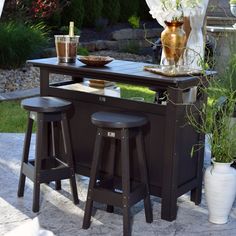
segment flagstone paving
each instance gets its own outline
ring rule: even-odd
[[[63,236],[75,236],[96,235],[115,236],[122,235],[122,215],[119,209],[114,210],[117,214],[106,213],[104,205],[99,204],[95,204],[96,214],[93,215],[91,226],[88,230],[83,230],[82,225],[88,182],[88,178],[77,175],[77,184],[80,204],[75,206],[71,200],[70,190],[68,181],[63,181],[61,191],[55,191],[52,182],[49,186],[41,184],[41,207],[40,212],[36,214],[31,211],[32,203],[32,183],[29,181],[26,182],[25,194],[23,198],[16,197],[20,164],[24,134],[5,133],[0,133],[0,224],[0,235],[3,235],[26,222],[30,222],[33,218],[38,217],[41,227],[51,231],[56,235]],[[161,208],[161,203],[160,199],[156,197],[152,197],[154,220],[152,224],[146,224],[143,207],[142,201],[135,205],[132,210],[133,220],[132,236],[146,236],[173,235],[184,236],[199,235],[203,236],[214,235],[236,235],[236,205],[235,203],[227,224],[221,225],[212,224],[208,222],[208,213],[203,192],[203,198],[202,202],[199,206],[195,206],[189,199],[188,194],[184,195],[178,199],[178,215],[176,220],[172,222],[161,220],[160,212]],[[31,147],[30,156],[33,157],[34,149],[35,137],[33,137]],[[205,165],[209,164],[209,159],[207,158]],[[209,152],[206,152],[206,156],[209,157]]]

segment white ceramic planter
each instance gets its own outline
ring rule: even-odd
[[[236,171],[234,168],[230,167],[231,163],[221,163],[213,162],[213,166],[209,166],[206,170],[204,178],[205,186],[205,192],[209,213],[209,221],[216,224],[222,224],[227,223],[229,214],[236,196]]]

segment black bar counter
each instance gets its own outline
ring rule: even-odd
[[[145,128],[144,132],[150,183],[151,194],[161,198],[161,218],[170,221],[175,220],[177,213],[177,198],[191,190],[191,200],[196,204],[200,204],[202,191],[202,175],[204,154],[204,150],[195,153],[193,157],[189,156],[193,145],[204,141],[204,136],[195,132],[192,128],[187,125],[185,114],[191,104],[183,103],[183,93],[191,88],[195,86],[201,86],[207,82],[206,76],[194,76],[168,77],[151,73],[143,70],[143,66],[151,64],[127,61],[115,60],[106,66],[102,67],[89,67],[84,65],[78,61],[74,64],[58,63],[57,58],[50,58],[46,59],[32,60],[27,61],[34,66],[40,68],[40,92],[42,96],[54,96],[70,100],[75,106],[70,118],[70,123],[73,151],[77,173],[82,175],[89,176],[95,137],[95,127],[91,124],[90,119],[91,114],[98,111],[117,111],[119,112],[128,111],[145,115],[149,118],[149,123]],[[66,88],[67,85],[79,84],[84,78],[105,80],[136,85],[151,87],[156,87],[167,91],[168,101],[166,105],[133,101],[125,99],[97,94]],[[51,73],[56,74],[68,75],[72,77],[71,81],[62,82],[55,84],[49,84],[49,77]],[[132,158],[131,168],[132,178],[138,181],[139,177],[136,156],[136,150],[132,150],[131,154]],[[195,105],[201,107],[206,100],[203,94],[198,93]],[[107,158],[107,166],[102,166],[100,171],[105,173],[110,160]],[[116,172],[119,177],[119,167]],[[208,75],[212,75],[209,71]]]

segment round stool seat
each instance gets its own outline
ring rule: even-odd
[[[61,99],[53,97],[32,97],[34,98],[29,98],[22,100],[21,105],[23,108],[30,111],[46,113],[61,112],[65,111],[71,108],[72,104],[72,103],[66,100]]]
[[[126,114],[121,113],[109,112],[97,112],[93,114],[92,113],[91,119],[92,123],[97,126],[99,127],[110,128],[129,128],[138,127],[142,126],[148,122],[146,118],[142,116]]]

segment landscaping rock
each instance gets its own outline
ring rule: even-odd
[[[82,47],[85,47],[88,51],[92,52],[95,51],[96,47],[96,41],[92,41],[88,42],[80,43],[81,48]]]
[[[123,29],[116,31],[115,30],[112,34],[112,39],[115,40],[119,41],[120,40],[134,39],[136,40],[141,39],[142,41],[145,37],[145,32],[147,38],[156,38],[160,37],[160,35],[163,29],[159,28],[155,28],[151,29],[145,29],[147,30],[141,29]]]
[[[144,39],[140,40],[131,40],[127,39],[125,40],[119,40],[118,42],[118,46],[119,50],[123,51],[127,51],[131,50],[131,51],[136,48],[138,52],[140,48],[147,48],[152,46],[149,42]],[[134,51],[133,53],[135,53]]]
[[[107,49],[110,50],[118,50],[119,46],[118,48],[118,42],[115,41],[111,41],[107,40],[103,42],[105,43]]]
[[[39,74],[39,68],[30,65],[26,65],[25,67],[13,70],[4,70],[0,69],[0,99],[3,93],[4,95],[3,97],[7,97],[5,94],[9,92],[26,90],[39,87],[40,83]],[[153,57],[149,56],[137,55],[129,53],[125,53],[117,52],[110,50],[104,51],[95,51],[91,54],[105,56],[110,56],[116,59],[125,60],[137,61],[144,62],[151,62]],[[50,74],[50,82],[56,82],[63,81],[72,79],[68,76],[66,76],[55,74]],[[99,47],[103,48],[103,45],[109,45],[109,47],[115,47],[115,44],[112,43],[112,41],[106,41],[100,43]]]
[[[83,47],[87,48],[87,50],[91,52],[95,51],[106,50],[116,50],[120,47],[118,47],[118,42],[116,41],[102,40],[98,40],[96,41],[87,42],[83,43],[80,43],[80,46]]]

